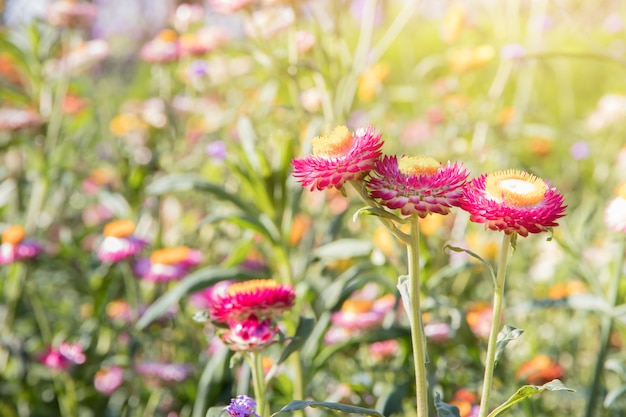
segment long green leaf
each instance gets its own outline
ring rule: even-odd
[[[136,327],[141,330],[166,313],[169,308],[185,296],[223,280],[233,279],[252,278],[258,277],[260,274],[236,268],[223,268],[211,266],[197,271],[189,275],[185,278],[176,286],[158,299],[151,305],[147,309],[137,323]]]
[[[370,240],[350,239],[341,239],[329,243],[319,247],[314,251],[314,255],[324,261],[332,260],[345,259],[364,256],[368,256],[373,249],[373,244]]]
[[[243,200],[229,192],[221,185],[209,182],[198,175],[186,173],[184,174],[173,174],[160,178],[156,180],[146,188],[149,193],[159,195],[176,191],[188,191],[192,190],[209,192],[219,198],[230,202],[251,215],[256,213],[252,206]]]
[[[273,416],[281,413],[297,411],[309,407],[315,407],[326,408],[332,410],[340,411],[345,413],[369,415],[384,417],[384,416],[375,410],[344,404],[327,402],[311,401],[294,400],[272,415]]]
[[[566,387],[560,380],[556,379],[541,386],[527,385],[522,387],[504,403],[499,406],[490,413],[487,417],[495,417],[514,405],[536,394],[547,390],[550,391],[566,391],[573,392],[576,390]]]
[[[491,263],[490,263],[480,256],[474,252],[470,250],[463,248],[457,247],[450,245],[445,245],[443,249],[448,249],[458,253],[463,252],[474,258],[478,260],[487,267],[495,284],[496,279],[496,275],[495,270]]]
[[[455,406],[447,403],[441,400],[439,393],[435,393],[435,405],[437,412],[438,417],[460,417],[460,413],[459,408]]]
[[[276,366],[281,363],[285,361],[292,353],[300,349],[304,344],[313,330],[315,325],[315,320],[311,318],[305,317],[301,317],[297,327],[296,332],[290,342],[283,351],[279,359],[276,364]]]

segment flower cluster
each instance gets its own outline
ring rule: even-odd
[[[42,252],[43,248],[38,242],[26,238],[26,233],[24,227],[17,225],[13,225],[6,229],[2,234],[2,243],[0,246],[0,265],[3,265],[34,258]]]
[[[540,233],[558,225],[557,220],[565,215],[564,197],[544,180],[526,172],[514,170],[499,171],[467,181],[469,173],[459,162],[443,164],[430,157],[400,156],[383,156],[381,150],[383,143],[381,136],[370,127],[358,129],[353,135],[346,127],[339,126],[328,135],[315,138],[312,142],[312,155],[293,160],[294,176],[304,187],[320,190],[335,188],[341,189],[347,181],[362,180],[371,204],[403,216],[416,215],[423,219],[430,214],[449,214],[451,207],[459,207],[469,212],[471,221],[485,224],[487,228],[510,235],[514,233],[525,237],[532,233]],[[607,221],[616,224],[615,216],[610,216]]]
[[[223,340],[232,350],[249,352],[261,350],[273,342],[273,338],[279,330],[274,320],[279,317],[293,306],[295,298],[295,292],[290,285],[282,285],[271,279],[253,280],[230,284],[227,288],[221,287],[217,290],[210,292],[210,298],[209,312],[211,319],[218,323],[226,324],[228,328],[220,333]]]
[[[133,272],[138,277],[150,282],[165,282],[182,279],[188,273],[191,268],[199,264],[202,259],[202,255],[199,251],[183,246],[170,248],[165,248],[153,251],[150,256],[136,260],[133,265]],[[104,238],[101,242],[97,252],[98,258],[103,262],[115,263],[135,257],[148,245],[147,241],[134,235],[135,225],[131,220],[115,220],[107,224],[103,231]]]

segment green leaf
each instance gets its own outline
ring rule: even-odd
[[[363,214],[386,218],[397,222],[404,223],[403,219],[402,219],[395,215],[381,208],[375,207],[368,206],[358,209],[354,214],[352,219],[354,223],[359,216]]]
[[[212,266],[197,271],[189,275],[181,281],[173,288],[158,299],[148,307],[137,323],[136,327],[141,330],[166,313],[168,309],[182,298],[199,290],[207,287],[219,281],[231,279],[254,278],[259,277],[260,274],[236,268],[221,268]]]
[[[605,408],[610,408],[617,399],[626,393],[626,385],[622,385],[622,386],[615,388],[608,392],[604,400],[603,404]]]
[[[249,118],[242,116],[237,119],[237,131],[240,142],[243,148],[245,157],[248,159],[249,163],[256,172],[260,172],[261,165],[258,156],[256,152],[258,139],[251,122]]]
[[[527,385],[522,387],[504,403],[499,406],[490,413],[487,417],[496,417],[509,408],[525,399],[542,392],[546,390],[551,391],[566,391],[573,392],[576,390],[566,387],[559,379],[555,379],[541,386]]]
[[[230,351],[224,347],[213,354],[208,361],[198,382],[196,398],[194,403],[192,417],[213,416],[218,416],[224,414],[223,407],[211,407],[206,414],[204,413],[213,385],[220,382],[224,377],[224,365],[227,360]]]
[[[294,400],[272,415],[273,416],[281,413],[297,411],[308,407],[323,408],[339,411],[346,413],[369,415],[384,417],[382,414],[374,410],[361,407],[337,403],[313,401]]]
[[[294,352],[300,349],[304,344],[308,338],[312,331],[315,325],[315,320],[311,318],[305,317],[301,317],[297,327],[295,334],[288,345],[286,347],[281,354],[281,355],[275,366],[283,362]]]
[[[200,225],[215,223],[222,221],[227,221],[236,225],[241,228],[256,231],[274,243],[278,243],[280,240],[280,235],[274,224],[263,214],[256,216],[241,214],[240,215],[234,214],[223,215],[217,214],[210,214],[199,222]]]
[[[443,402],[440,397],[439,393],[435,393],[435,405],[437,412],[438,417],[460,417],[460,411],[456,406]]]
[[[495,284],[496,278],[495,269],[490,263],[474,252],[470,250],[463,248],[453,246],[448,244],[444,246],[444,250],[447,249],[457,252],[463,252],[474,258],[478,260],[487,267]]]
[[[206,417],[220,417],[229,415],[227,413],[224,409],[224,407],[216,407],[218,406],[209,408],[205,416]]]
[[[348,239],[340,239],[319,247],[314,252],[314,256],[325,261],[330,260],[348,259],[357,257],[368,256],[373,249],[373,244],[370,240]]]
[[[515,328],[515,327],[509,325],[505,325],[499,333],[497,337],[496,346],[495,361],[497,363],[505,348],[509,342],[516,339],[523,334],[524,330]]]
[[[156,195],[160,195],[176,191],[191,191],[189,190],[205,191],[210,193],[221,199],[228,201],[232,203],[250,215],[253,215],[257,212],[250,205],[236,196],[230,193],[221,185],[209,182],[198,175],[197,174],[173,174],[160,178],[156,180],[146,188],[147,192]]]

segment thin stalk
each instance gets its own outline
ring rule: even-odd
[[[34,316],[40,331],[40,334],[45,344],[50,344],[52,340],[52,334],[45,310],[36,289],[32,283],[26,281],[25,286],[25,291],[28,298],[33,309]]]
[[[262,360],[262,354],[259,352],[250,352],[250,358],[254,393],[257,406],[257,412],[261,417],[265,417],[269,416],[269,405],[266,401],[266,387],[264,382]]]
[[[494,285],[493,310],[492,323],[489,336],[486,362],[480,406],[479,417],[486,417],[489,409],[489,401],[493,379],[493,375],[495,366],[496,344],[500,326],[500,320],[504,295],[506,270],[513,234],[504,234],[502,242],[496,279]]]
[[[601,324],[600,348],[594,370],[593,379],[590,388],[588,401],[586,406],[585,417],[592,417],[594,413],[599,397],[599,385],[610,342],[610,338],[613,326],[613,312],[617,304],[619,293],[619,284],[622,277],[622,272],[624,259],[624,255],[626,248],[626,243],[623,239],[619,247],[614,269],[614,275],[609,287],[608,299],[609,307],[608,312],[604,314]]]
[[[137,319],[139,317],[140,301],[138,288],[137,281],[134,276],[128,264],[123,261],[120,265],[122,272],[124,282],[126,298],[130,306],[133,319]]]
[[[3,283],[3,295],[6,308],[2,325],[2,333],[4,339],[11,340],[13,333],[13,323],[18,304],[21,297],[27,273],[27,267],[21,263],[15,262],[7,267],[7,276]],[[7,346],[0,346],[0,373],[4,373],[8,364],[10,353]]]
[[[419,250],[420,242],[418,218],[415,214],[410,219],[410,241],[407,245],[409,288],[410,312],[411,318],[410,322],[415,372],[417,409],[417,417],[428,417],[428,399],[425,346],[426,346],[422,323],[420,301],[420,279]]]

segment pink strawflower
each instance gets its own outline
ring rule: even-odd
[[[235,398],[231,399],[231,403],[222,410],[227,412],[230,417],[260,417],[255,411],[256,403],[253,399],[245,395],[240,395]]]
[[[134,223],[128,220],[117,220],[108,223],[104,228],[104,237],[98,249],[98,258],[103,262],[117,262],[132,257],[141,251],[144,247],[148,245],[148,242],[133,235],[135,228]]]
[[[134,370],[141,375],[148,377],[155,377],[161,380],[169,382],[179,382],[185,380],[193,371],[193,366],[188,364],[165,363],[155,362],[145,362],[135,365]]]
[[[11,107],[2,107],[0,110],[0,132],[11,132],[23,129],[27,129],[40,126],[45,122],[40,115],[33,110]]]
[[[49,7],[47,13],[47,22],[56,27],[77,28],[89,28],[96,19],[98,8],[95,4],[78,2],[73,0],[62,0],[52,3]]]
[[[353,135],[345,126],[338,126],[329,135],[317,137],[312,140],[312,155],[301,159],[292,160],[294,171],[293,176],[305,187],[310,186],[311,190],[322,190],[333,187],[341,189],[346,181],[361,179],[373,168],[382,153],[381,148],[383,144],[381,140],[381,135],[371,128],[361,128],[356,130]]]
[[[109,367],[104,367],[97,371],[94,377],[94,386],[96,390],[106,395],[111,395],[123,382],[123,369],[119,366],[111,366]]]
[[[82,347],[78,344],[70,344],[63,341],[58,348],[48,347],[45,353],[40,358],[41,363],[50,369],[55,370],[65,370],[74,364],[81,364],[85,362],[86,358],[82,351]]]
[[[538,233],[546,231],[550,228],[558,225],[557,220],[565,215],[564,197],[555,189],[551,187],[543,180],[531,174],[522,171],[512,170],[498,171],[488,175],[484,174],[468,183],[463,192],[464,196],[460,207],[470,213],[470,220],[479,223],[485,223],[486,228],[498,231],[503,231],[507,234],[517,233],[525,238],[530,233]]]
[[[231,350],[238,351],[252,352],[262,350],[273,342],[273,338],[278,332],[278,327],[273,324],[271,319],[267,318],[260,321],[254,315],[243,321],[233,321],[229,323],[229,329],[221,334],[222,340]]]
[[[0,246],[0,265],[10,264],[14,262],[17,262],[34,258],[40,254],[43,250],[43,247],[37,242],[26,238],[24,227],[17,225],[13,225],[6,229],[2,235],[2,243]]]
[[[392,357],[397,354],[399,347],[399,342],[395,339],[388,340],[371,343],[368,348],[370,356],[376,360],[382,360],[387,358]]]
[[[277,317],[293,306],[295,297],[295,292],[291,286],[287,285],[280,285],[276,281],[269,279],[264,280],[251,280],[233,284],[228,288],[228,292],[223,296],[218,296],[210,309],[211,318],[216,321],[226,323],[245,320],[253,315],[260,320]]]
[[[402,215],[410,215],[415,214],[423,218],[432,213],[442,214],[444,215],[450,213],[450,208],[459,206],[462,195],[463,186],[469,174],[462,165],[458,163],[443,165],[430,157],[417,157],[403,156],[399,160],[394,156],[387,156],[379,160],[367,183],[370,196],[391,210],[399,209]]]
[[[208,0],[208,4],[212,7],[212,9],[218,13],[223,14],[230,14],[238,11],[246,7],[254,2],[254,0]]]
[[[427,338],[434,343],[439,343],[444,342],[450,339],[451,331],[451,326],[447,323],[437,322],[433,322],[424,324],[424,333]]]
[[[133,269],[135,275],[148,281],[157,282],[166,282],[180,279],[187,275],[190,269],[200,263],[202,259],[202,255],[199,251],[183,246],[179,247],[169,248],[154,251],[149,258],[143,258],[139,260],[134,264]]]
[[[350,330],[360,330],[375,327],[381,324],[388,312],[392,310],[395,304],[395,296],[388,294],[376,300],[354,299],[349,299],[344,302],[340,311],[336,312],[331,315],[331,322],[335,325]]]
[[[606,226],[612,231],[620,233],[626,233],[626,182],[622,182],[617,188],[615,193],[616,197],[611,200],[604,211],[604,221]]]
[[[140,56],[145,62],[160,64],[173,62],[178,60],[181,52],[179,40],[176,32],[170,29],[167,29],[160,32],[156,37],[145,44],[140,51]]]

